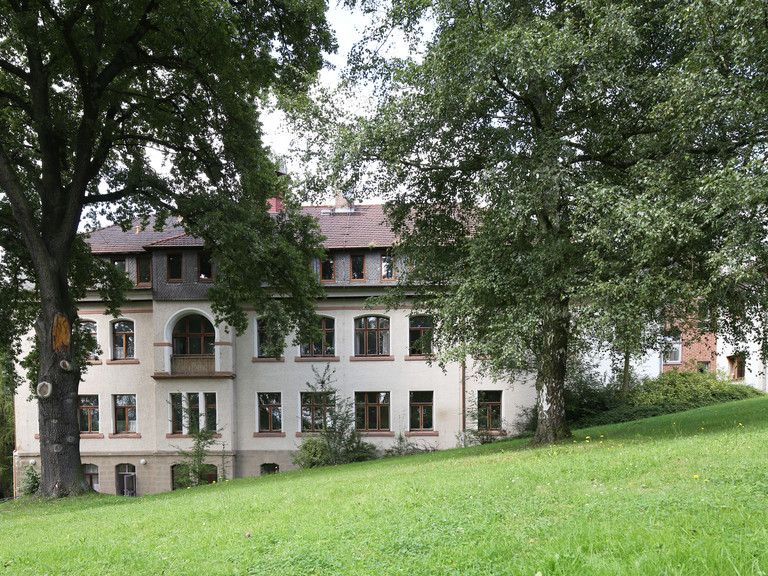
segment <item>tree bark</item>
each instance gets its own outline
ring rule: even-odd
[[[539,366],[536,383],[537,397],[537,427],[532,443],[536,445],[551,444],[571,435],[566,423],[563,391],[566,373],[570,327],[570,316],[567,298],[554,298],[548,307],[542,327],[542,344],[539,353]]]
[[[79,447],[78,392],[80,374],[71,343],[72,323],[76,316],[76,309],[64,310],[43,300],[41,314],[36,324],[40,361],[39,383],[46,382],[50,387],[50,395],[46,397],[38,396],[38,410],[41,459],[41,481],[38,494],[47,497],[59,497],[81,494],[91,490],[82,470]]]

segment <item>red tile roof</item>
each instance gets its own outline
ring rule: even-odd
[[[356,205],[352,210],[330,206],[309,206],[302,208],[303,212],[317,218],[322,234],[327,238],[324,244],[327,249],[390,247],[395,240],[394,234],[386,223],[382,205]],[[117,224],[90,232],[87,238],[93,252],[104,254],[139,253],[155,248],[166,248],[203,247],[203,242],[196,238],[186,235],[177,220],[169,221],[160,232],[154,230],[152,220],[147,228],[141,229],[141,221],[135,220],[129,230],[123,231]]]
[[[184,230],[176,219],[172,219],[165,223],[162,230],[158,231],[154,230],[154,219],[150,220],[149,224],[145,229],[141,229],[141,221],[137,219],[132,222],[132,226],[125,232],[120,226],[114,225],[92,231],[86,236],[86,240],[90,245],[93,253],[109,254],[130,253],[140,253],[145,251],[144,247],[155,242],[184,234]]]
[[[396,238],[391,229],[386,223],[382,205],[356,205],[352,211],[325,206],[308,206],[303,208],[304,212],[315,216],[318,220],[321,231],[327,238],[324,244],[327,249],[382,247],[391,247]]]

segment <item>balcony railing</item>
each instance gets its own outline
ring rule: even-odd
[[[171,358],[171,375],[203,375],[214,374],[215,370],[215,356],[211,354],[209,355],[173,355]]]

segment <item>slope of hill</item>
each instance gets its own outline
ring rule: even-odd
[[[242,480],[135,499],[97,495],[78,499],[47,502],[21,500],[0,506],[0,574],[173,574],[296,574],[492,574],[507,575],[728,574],[768,574],[768,398],[759,398],[612,426],[577,431],[570,441],[544,449],[528,449],[519,441]]]

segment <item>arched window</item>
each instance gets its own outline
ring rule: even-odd
[[[389,349],[390,321],[388,317],[370,316],[355,319],[355,332],[354,339],[356,356],[386,356],[390,354]]]
[[[120,320],[113,323],[112,327],[113,345],[113,360],[134,358],[135,352],[135,347],[134,322],[127,320]]]
[[[172,336],[173,342],[173,355],[207,355],[214,354],[215,331],[211,322],[200,314],[193,314],[184,317],[178,321],[174,327]]]
[[[116,495],[132,496],[136,496],[136,469],[134,465],[125,463],[126,464],[121,464],[116,467]]]
[[[99,492],[99,475],[98,466],[91,464],[83,464],[83,470],[84,474],[91,488],[95,491]]]

